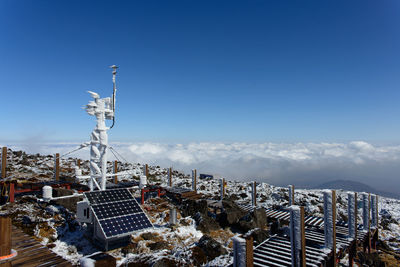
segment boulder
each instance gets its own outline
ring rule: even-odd
[[[74,191],[70,189],[58,188],[54,188],[53,191],[53,197],[59,197],[64,196],[73,195]]]
[[[182,263],[183,262],[176,261],[176,260],[164,257],[158,260],[153,264],[150,266],[155,267],[168,267],[185,266],[189,266]]]
[[[206,200],[199,200],[185,199],[180,206],[180,211],[183,217],[192,216],[193,216],[198,212],[200,212],[202,214],[207,214],[208,209],[207,202]]]
[[[148,246],[151,250],[155,251],[153,250],[159,250],[168,249],[169,247],[169,246],[168,242],[164,241],[159,241],[152,243],[148,244]]]
[[[116,259],[110,255],[105,253],[97,253],[92,255],[84,257],[80,259],[80,265],[86,267],[92,266],[97,267],[109,267],[116,266]]]
[[[207,262],[207,257],[204,252],[200,247],[196,246],[191,249],[192,251],[192,258],[194,262],[195,266],[201,266]]]
[[[137,249],[138,245],[137,243],[130,243],[130,244],[126,246],[121,249],[121,253],[124,255],[131,253],[137,253]]]
[[[235,224],[239,222],[240,219],[246,215],[246,212],[241,209],[237,204],[232,201],[228,200],[223,200],[222,202],[223,208],[223,212],[217,215],[217,220],[220,224],[223,227],[230,226]]]
[[[255,210],[243,218],[238,222],[237,226],[242,232],[246,232],[253,229],[258,228],[262,229],[266,228],[267,224],[267,217],[264,208],[260,208]]]
[[[203,235],[201,239],[199,241],[197,245],[198,247],[202,249],[208,261],[210,261],[219,256],[228,253],[226,249],[222,247],[222,245],[218,242],[209,236],[207,235]]]
[[[214,218],[210,217],[207,215],[201,214],[199,211],[194,217],[195,221],[196,219],[197,229],[203,232],[204,233],[208,233],[211,231],[217,230],[221,228],[220,227],[216,220]]]
[[[249,234],[257,244],[259,244],[265,240],[270,236],[270,232],[268,230],[260,229],[256,229]]]
[[[51,200],[50,204],[54,204],[62,206],[71,211],[75,213],[76,213],[77,207],[77,202],[82,201],[83,199],[83,197],[77,196],[76,197],[72,197],[66,198],[61,199]]]
[[[145,240],[151,240],[155,239],[158,235],[159,234],[155,234],[150,232],[146,232],[142,234],[141,233],[141,237]]]

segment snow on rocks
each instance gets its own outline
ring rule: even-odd
[[[200,231],[193,217],[182,217],[183,210],[177,210],[177,224],[173,226],[169,225],[169,209],[175,206],[166,200],[154,198],[145,201],[146,213],[155,227],[134,233],[131,237],[131,242],[128,246],[107,252],[117,259],[117,266],[132,263],[143,263],[168,262],[172,264],[189,265],[200,265],[197,261],[203,261],[202,266],[226,266],[232,263],[233,242],[232,237],[236,235],[228,228],[208,231],[207,235],[221,245],[228,253],[217,256],[211,260],[207,260],[207,256],[199,245],[199,241],[207,233]],[[97,252],[98,248],[90,241],[86,225],[79,225],[75,219],[75,214],[62,206],[45,203],[39,203],[36,197],[27,196],[17,199],[17,203],[10,203],[0,208],[0,214],[10,214],[15,224],[24,228],[26,232],[37,237],[54,252],[73,263],[78,264],[80,258]],[[13,152],[9,164],[11,177],[21,177],[28,178],[32,181],[44,181],[52,179],[53,169],[53,156],[29,155],[23,152]],[[379,228],[380,239],[386,241],[393,250],[400,250],[400,200],[379,197]],[[288,188],[277,187],[263,182],[258,182],[256,186],[257,198],[257,207],[263,207],[274,208],[287,207],[289,202]],[[323,217],[323,191],[315,190],[295,189],[294,204],[304,206],[306,214]],[[251,204],[251,193],[250,182],[225,180],[227,184],[226,189],[226,196],[232,201],[243,204]],[[207,199],[220,200],[220,179],[197,179],[197,192],[204,195]],[[168,169],[157,166],[149,166],[148,183],[168,187]],[[337,204],[336,202],[337,219],[347,221],[348,191],[336,190]],[[139,181],[139,177],[143,174],[143,164],[118,163],[119,171],[130,169],[134,169],[134,174],[120,177],[118,181]],[[191,176],[173,169],[172,186],[191,189]],[[73,176],[76,159],[70,158],[61,160],[61,176]],[[358,198],[357,221],[362,223],[362,201],[360,193]],[[81,161],[81,168],[84,175],[90,171],[88,161]],[[112,165],[110,161],[107,168],[112,172]],[[83,264],[90,266],[90,259]]]

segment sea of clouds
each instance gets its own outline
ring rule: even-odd
[[[333,180],[351,180],[365,183],[378,189],[396,193],[400,187],[400,145],[378,146],[362,141],[355,141],[346,143],[215,143],[209,142],[181,144],[168,144],[151,142],[133,143],[112,143],[111,146],[122,156],[117,156],[132,162],[146,163],[163,167],[171,167],[188,173],[192,169],[196,168],[199,173],[205,173],[236,180],[255,180],[262,181],[277,185],[285,185],[292,183],[301,186],[312,187]],[[22,150],[32,153],[51,154],[57,152],[63,154],[68,152],[80,145],[76,143],[37,143],[27,142],[9,146],[15,150]],[[87,148],[69,155],[88,159],[89,153]],[[114,160],[114,155],[110,152],[109,159]]]

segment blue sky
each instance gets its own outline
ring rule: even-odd
[[[1,0],[0,5],[0,88],[3,114],[0,140],[7,142],[34,139],[53,141],[87,141],[95,121],[80,108],[90,100],[87,90],[97,91],[101,96],[109,96],[112,91],[110,64],[119,64],[116,125],[110,132],[110,139],[118,141],[189,142],[326,142],[361,140],[372,142],[399,143],[400,121],[400,30],[399,1],[103,1],[15,1]]]

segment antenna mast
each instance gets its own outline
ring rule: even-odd
[[[113,65],[109,67],[113,69],[112,75],[113,74],[112,80],[113,82],[113,96],[112,100],[113,114],[113,122],[111,126],[110,125],[110,129],[113,128],[113,127],[115,123],[115,104],[116,88],[116,80],[117,68],[119,68],[115,65]]]

